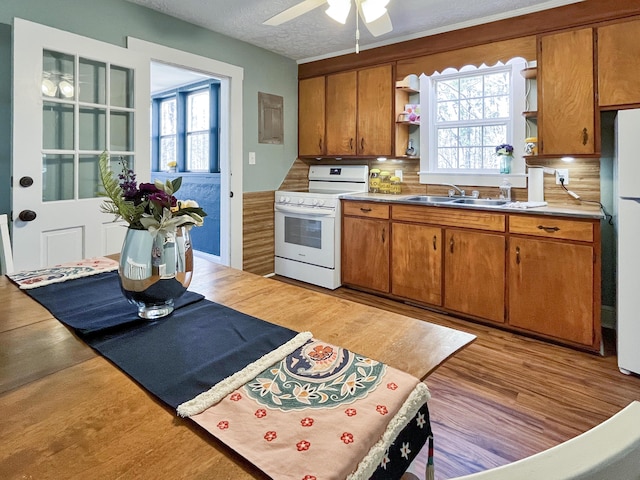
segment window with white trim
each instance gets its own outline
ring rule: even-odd
[[[420,176],[422,183],[437,183],[448,182],[465,185],[488,185],[499,184],[499,159],[496,155],[496,146],[506,143],[514,146],[514,157],[513,174],[524,174],[523,154],[525,131],[525,121],[522,115],[525,105],[525,80],[519,72],[527,66],[525,60],[519,58],[490,67],[483,65],[479,67],[467,66],[459,70],[451,69],[421,77],[421,104],[422,110],[421,143],[422,147]]]

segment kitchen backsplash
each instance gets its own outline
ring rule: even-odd
[[[569,164],[559,159],[538,159],[531,157],[527,160],[530,165],[568,169],[570,182],[569,188],[585,200],[600,201],[600,159],[580,158]],[[446,194],[449,188],[441,185],[428,185],[420,184],[418,175],[419,163],[417,159],[380,162],[374,159],[368,161],[369,168],[379,168],[383,170],[389,170],[392,174],[397,170],[403,170],[402,194]],[[320,160],[296,159],[279,189],[283,190],[305,190],[308,186],[307,174],[309,166],[315,164],[362,164],[364,160],[346,160],[324,159]],[[544,198],[549,204],[575,206],[581,204],[566,193],[561,187],[555,183],[555,176],[544,174]],[[464,186],[467,191],[476,190],[480,192],[481,197],[498,197],[498,187],[482,187]],[[527,188],[512,188],[512,201],[527,201],[528,197]]]

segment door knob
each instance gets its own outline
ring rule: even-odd
[[[28,176],[24,176],[20,178],[19,182],[20,186],[25,187],[29,187],[34,184],[32,183],[34,182],[32,177]]]
[[[31,210],[24,210],[19,213],[19,219],[23,221],[28,222],[35,220],[37,216],[36,212],[35,212]]]

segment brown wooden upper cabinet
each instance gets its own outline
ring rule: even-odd
[[[596,154],[595,129],[594,50],[594,40],[593,29],[585,28],[561,33],[540,36],[538,48],[538,123],[540,143],[540,154],[547,155]]]
[[[379,156],[392,155],[393,97],[393,74],[391,65],[382,66],[328,75],[326,79],[326,149],[324,153],[328,156]],[[300,123],[300,129],[305,127]],[[299,155],[304,155],[301,150]]]
[[[329,75],[327,79],[326,131],[327,137],[327,155],[356,155],[357,135],[356,131],[357,119],[357,88],[358,80],[356,71],[350,71],[341,73]]]
[[[325,154],[326,143],[325,140],[325,76],[300,80],[299,83],[299,155],[304,156],[320,156]]]
[[[640,20],[618,23],[598,28],[598,77],[599,107],[609,107],[640,103],[640,41]]]

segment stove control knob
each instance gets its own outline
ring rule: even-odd
[[[298,200],[298,204],[300,204],[300,205],[304,203],[304,199],[303,198],[299,198]]]
[[[289,197],[285,197],[285,203],[289,203],[291,200],[291,198]]]
[[[318,200],[316,199],[313,200],[313,205],[316,206],[318,205]]]
[[[280,196],[279,199],[279,203],[284,203],[285,199],[285,197],[284,196]]]
[[[323,199],[319,200],[319,206],[323,206],[325,204],[325,200],[321,200]]]

